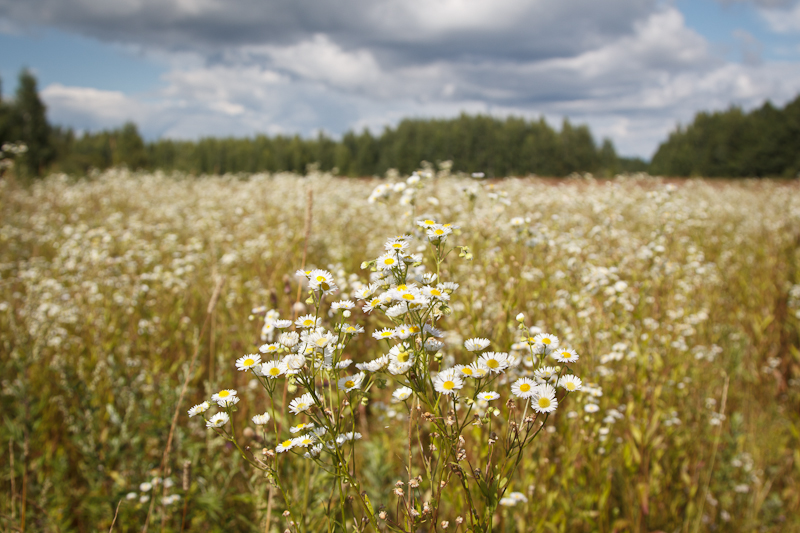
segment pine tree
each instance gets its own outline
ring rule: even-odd
[[[12,109],[11,126],[11,140],[24,142],[28,149],[21,161],[24,171],[33,176],[39,176],[44,172],[46,165],[53,160],[55,153],[51,143],[51,128],[46,119],[46,107],[40,99],[37,90],[37,82],[35,78],[26,68],[20,72],[18,89]]]

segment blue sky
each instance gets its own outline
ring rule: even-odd
[[[31,0],[0,0],[0,69],[4,98],[13,92],[19,70],[26,66],[35,73],[52,122],[84,130],[111,128],[133,119],[146,137],[196,138],[203,136],[326,132],[335,136],[347,130],[368,127],[377,131],[406,117],[446,117],[465,112],[545,117],[556,127],[564,117],[589,125],[597,138],[611,137],[620,153],[648,158],[677,123],[690,121],[696,111],[722,109],[734,104],[750,109],[769,99],[780,106],[800,93],[800,5],[797,0],[564,0],[557,4],[542,0],[344,0],[334,5],[305,0],[288,3],[275,0]]]

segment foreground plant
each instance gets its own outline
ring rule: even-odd
[[[264,340],[278,340],[261,345],[260,353],[244,355],[235,362],[237,370],[252,373],[270,398],[266,413],[252,417],[252,423],[261,428],[264,441],[275,445],[256,454],[240,444],[234,423],[239,396],[236,390],[222,390],[188,412],[190,416],[202,414],[207,426],[232,443],[253,467],[265,472],[284,499],[291,529],[302,531],[306,527],[280,474],[279,462],[302,457],[332,477],[338,497],[338,509],[329,504],[328,528],[363,530],[417,531],[421,526],[431,530],[462,524],[469,531],[491,532],[495,510],[505,496],[523,462],[525,453],[568,393],[581,390],[582,382],[569,368],[580,356],[572,349],[559,347],[558,337],[526,328],[523,314],[517,316],[522,337],[512,353],[489,351],[491,340],[471,337],[462,346],[474,360],[453,366],[443,364],[445,347],[440,322],[452,312],[449,302],[459,283],[441,280],[443,261],[455,248],[448,248],[447,239],[457,227],[428,220],[417,221],[419,237],[428,240],[435,269],[425,269],[422,254],[410,253],[413,235],[403,235],[387,240],[384,254],[361,265],[372,270],[370,283],[359,285],[353,293],[364,313],[380,312],[392,324],[371,334],[387,347],[384,355],[353,365],[344,353],[365,328],[349,321],[356,304],[351,300],[326,301],[339,290],[332,274],[325,270],[297,271],[309,291],[308,301],[315,313],[284,321],[273,312],[268,313],[263,332]],[[363,488],[357,467],[357,405],[367,405],[370,394],[385,387],[388,379],[396,383],[392,401],[404,404],[409,415],[406,481],[398,480],[393,491],[396,505],[375,504]],[[466,516],[445,517],[438,515],[444,492],[453,490]],[[281,378],[300,393],[288,402],[281,400]],[[287,409],[297,423],[287,431],[277,422]],[[210,416],[206,414],[213,403],[222,410]],[[348,495],[359,502],[357,510],[348,505]],[[468,249],[460,246],[460,257],[471,257]],[[332,317],[332,324],[326,326],[323,317]],[[388,495],[372,496],[377,503]]]

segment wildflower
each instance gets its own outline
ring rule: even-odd
[[[459,377],[439,374],[434,380],[433,385],[435,390],[441,394],[449,395],[454,394],[463,387],[463,382]]]
[[[289,407],[290,412],[296,415],[309,409],[313,406],[313,398],[310,393],[306,393],[301,396],[294,399],[290,402]]]
[[[316,425],[312,423],[300,423],[296,425],[289,428],[291,434],[292,433],[297,433],[301,431],[303,431],[307,429],[313,429]]]
[[[450,295],[440,289],[436,287],[425,287],[422,291],[423,295],[438,300],[442,301],[446,301],[450,300]]]
[[[222,390],[217,393],[213,395],[211,399],[216,402],[224,401],[229,398],[237,395],[237,390]]]
[[[304,454],[304,457],[309,458],[318,456],[321,452],[323,447],[322,444],[317,444],[313,446]]]
[[[576,375],[569,374],[561,377],[558,382],[558,385],[570,392],[581,390],[582,385],[582,381]]]
[[[130,492],[126,494],[126,499],[130,501],[135,499],[138,497],[138,493],[136,492]]]
[[[483,338],[473,338],[465,341],[464,345],[467,350],[473,352],[481,351],[488,347],[490,343],[489,339]]]
[[[454,373],[460,377],[465,377],[476,378],[475,371],[471,366],[465,365],[457,365],[452,369]]]
[[[364,372],[361,372],[353,376],[344,377],[338,380],[338,386],[339,390],[344,390],[345,392],[349,392],[356,388],[360,388],[362,383],[365,376]]]
[[[573,363],[578,361],[579,356],[575,350],[571,349],[562,349],[555,352],[554,356],[556,360],[561,363]]]
[[[359,325],[351,325],[345,324],[341,326],[341,331],[346,334],[353,335],[365,332],[364,328]]]
[[[437,225],[431,227],[426,230],[426,235],[431,242],[441,242],[445,240],[448,235],[452,233],[452,229]]]
[[[434,338],[429,338],[425,340],[424,346],[425,350],[431,352],[435,352],[441,349],[444,345],[444,343]]]
[[[425,219],[427,220],[417,221],[416,223],[420,228],[426,229],[431,228],[437,225],[435,221],[430,219]]]
[[[307,434],[293,439],[293,446],[298,447],[307,447],[313,444],[317,439],[311,434]]]
[[[319,326],[321,319],[317,318],[310,314],[306,314],[308,315],[301,316],[295,321],[295,325],[301,328],[315,328]]]
[[[259,351],[263,354],[275,354],[279,352],[280,348],[280,344],[276,343],[269,343],[263,345],[259,347]],[[287,333],[283,333],[281,336],[282,338]],[[280,336],[278,341],[280,342]]]
[[[509,365],[508,354],[501,352],[488,352],[480,356],[479,363],[493,373],[499,373],[505,370]]]
[[[548,384],[537,385],[535,393],[531,400],[532,407],[539,413],[549,413],[555,411],[558,406],[558,402],[556,398],[556,393],[554,388]]]
[[[514,395],[520,398],[529,398],[533,397],[536,393],[536,383],[529,378],[520,378],[513,383],[511,389]]]
[[[548,380],[557,378],[558,372],[556,368],[551,366],[547,366],[538,369],[534,371],[534,375],[537,381],[543,382]]]
[[[148,482],[144,482],[139,485],[139,490],[142,492],[147,492],[151,490],[152,488],[152,484]]]
[[[359,370],[366,370],[372,372],[377,372],[383,369],[388,365],[390,360],[388,355],[384,355],[371,361],[364,363],[357,363],[356,366]]]
[[[287,369],[286,374],[296,373],[301,369],[302,369],[306,362],[306,357],[302,354],[291,354],[284,358],[283,363]]]
[[[335,339],[335,336],[330,332],[315,331],[309,334],[306,341],[314,346],[314,349],[321,350],[325,348],[329,343]]]
[[[238,396],[230,396],[225,398],[221,398],[217,400],[217,404],[221,407],[225,408],[230,407],[239,403],[240,399]]]
[[[269,361],[261,364],[258,369],[254,369],[254,373],[257,375],[273,379],[278,377],[284,374],[286,370],[286,367],[282,361]]]
[[[412,394],[412,389],[408,387],[402,387],[397,389],[393,392],[392,397],[393,401],[398,402],[403,401],[409,398]]]
[[[279,444],[276,448],[277,453],[282,453],[289,450],[295,446],[295,440],[293,439],[287,439]]]
[[[538,344],[543,345],[547,353],[550,353],[558,347],[559,341],[558,337],[547,333],[538,333],[534,338],[534,342]]]
[[[284,329],[289,327],[293,324],[291,320],[275,320],[272,324],[275,328],[280,329]]]
[[[252,422],[256,425],[266,425],[269,421],[271,417],[268,413],[263,413],[265,414],[256,415],[251,418]]]
[[[593,403],[589,403],[584,406],[584,410],[588,413],[595,413],[599,411],[599,406]]]
[[[520,323],[524,322],[525,317],[524,313],[520,313],[516,315],[516,321],[520,322]]]
[[[356,304],[350,300],[340,300],[342,301],[333,302],[331,305],[331,309],[335,311],[336,310],[349,310],[354,308]]]
[[[397,237],[388,240],[384,245],[385,249],[388,251],[392,251],[396,253],[406,251],[410,247],[410,243],[406,240],[402,240],[404,239]]]
[[[236,360],[236,368],[241,371],[246,371],[260,364],[261,360],[261,356],[258,354],[249,354],[251,355],[246,355]]]
[[[204,401],[203,403],[193,406],[188,412],[189,418],[205,412],[211,407],[208,401]]]
[[[229,420],[229,415],[224,412],[220,412],[222,413],[217,413],[210,418],[207,422],[206,427],[209,428],[217,428],[221,427],[226,424]]]
[[[497,392],[493,391],[485,391],[478,394],[477,397],[482,400],[486,401],[490,401],[498,399],[500,396]]]
[[[376,331],[372,334],[373,338],[380,340],[391,339],[395,337],[396,333],[394,328],[383,328],[382,330]]]
[[[376,265],[379,270],[388,270],[394,268],[398,266],[400,262],[392,252],[388,252],[380,257],[376,261]]]
[[[313,290],[318,290],[325,294],[329,294],[334,292],[339,289],[334,282],[332,273],[324,270],[316,269],[311,271],[308,277],[309,279],[309,287]]]
[[[445,293],[449,295],[459,288],[460,284],[453,282],[445,282],[437,284],[437,288],[441,290]]]
[[[296,332],[284,332],[279,336],[278,341],[279,343],[288,348],[294,347],[299,341],[299,334]]]

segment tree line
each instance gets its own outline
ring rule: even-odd
[[[145,143],[134,122],[112,130],[77,133],[72,128],[50,125],[46,118],[46,109],[38,95],[36,80],[30,72],[22,71],[14,99],[3,99],[0,81],[0,143],[22,141],[29,149],[18,157],[18,173],[35,177],[53,171],[83,176],[91,170],[123,165],[133,169],[179,171],[195,174],[273,172],[286,171],[304,173],[312,167],[348,176],[382,175],[390,168],[409,174],[423,161],[453,161],[452,171],[481,172],[490,177],[536,174],[546,176],[564,176],[578,171],[610,176],[620,172],[646,171],[666,176],[796,176],[800,170],[800,96],[780,110],[769,103],[748,114],[735,106],[724,112],[698,113],[691,124],[678,127],[660,147],[649,164],[638,158],[619,157],[610,139],[597,143],[586,125],[574,125],[565,118],[559,131],[542,119],[532,120],[516,117],[501,118],[464,114],[452,119],[406,119],[376,135],[365,129],[360,132],[348,131],[338,140],[321,133],[315,137],[258,135],[244,138],[203,138],[196,141],[161,139]]]

